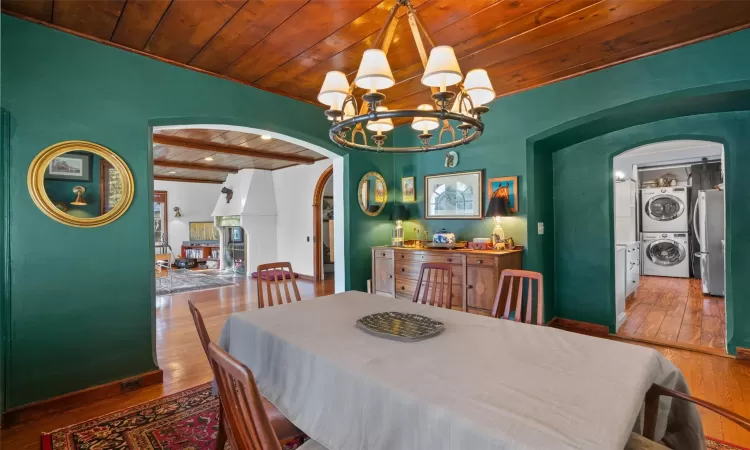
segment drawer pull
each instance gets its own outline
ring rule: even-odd
[[[402,267],[401,270],[401,272],[405,272],[405,268]]]
[[[381,256],[385,257],[387,255],[385,253],[381,253]]]
[[[452,262],[452,258],[447,258],[447,262]]]
[[[477,262],[478,264],[482,264],[483,262],[483,260],[478,260]]]
[[[406,287],[402,286],[401,285],[400,290],[405,290],[405,288]]]
[[[467,289],[472,289],[473,287],[473,285],[467,285]]]
[[[393,275],[389,275],[389,279],[392,279],[393,277]]]

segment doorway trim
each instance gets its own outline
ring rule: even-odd
[[[314,261],[314,281],[323,281],[322,254],[322,213],[321,208],[324,189],[327,183],[333,174],[333,164],[323,171],[319,178],[314,191],[312,204],[313,212],[313,237],[314,249],[313,253]]]

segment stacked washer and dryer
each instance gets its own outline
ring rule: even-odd
[[[690,274],[689,230],[688,209],[689,202],[688,195],[688,188],[684,186],[641,189],[642,221],[642,269],[644,275],[689,278]]]

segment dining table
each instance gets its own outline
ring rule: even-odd
[[[647,347],[545,327],[489,317],[354,291],[231,314],[222,329],[219,345],[252,370],[261,393],[301,430],[330,450],[586,449],[623,450],[630,436],[642,429],[644,396],[653,382],[681,392],[689,393],[683,374],[659,352]],[[655,437],[670,447],[689,450],[706,448],[700,418],[694,404],[661,397]],[[410,342],[383,338],[355,326],[358,319],[379,312],[397,312],[421,315],[442,323],[445,329],[431,338]]]

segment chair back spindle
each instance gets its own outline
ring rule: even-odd
[[[492,312],[492,317],[499,318],[501,313],[503,319],[511,319],[511,310],[514,321],[544,325],[543,302],[543,278],[541,273],[522,270],[506,269],[502,272]],[[537,295],[536,304],[533,300],[534,283],[537,287],[536,291]],[[536,321],[532,319],[533,309],[536,309]]]
[[[261,308],[268,306],[280,305],[284,303],[291,303],[293,298],[299,302],[301,298],[290,262],[278,262],[274,263],[265,264],[257,266],[257,283],[258,307]],[[264,283],[266,294],[264,298]],[[288,284],[291,284],[291,292]],[[282,285],[284,293],[282,296]],[[274,289],[272,291],[272,284]]]
[[[442,307],[450,309],[452,298],[452,273],[450,264],[442,263],[424,263],[421,267],[420,273],[415,292],[413,298],[413,302],[420,303],[432,306]],[[424,280],[424,290],[422,286]],[[423,298],[420,299],[420,293]]]

